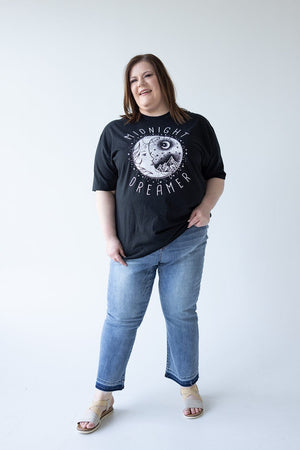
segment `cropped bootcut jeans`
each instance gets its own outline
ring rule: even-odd
[[[95,387],[104,391],[122,390],[124,386],[126,368],[133,346],[138,328],[142,321],[149,302],[157,269],[159,276],[159,292],[162,310],[165,318],[167,334],[167,356],[165,376],[173,380],[182,386],[192,386],[198,380],[199,350],[199,341],[198,320],[196,304],[198,299],[203,268],[208,225],[200,227],[193,226],[187,229],[178,237],[166,246],[143,257],[132,259],[123,258],[129,266],[123,265],[111,259],[107,293],[107,313],[102,330],[99,361],[97,376]]]

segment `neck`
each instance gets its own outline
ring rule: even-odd
[[[143,114],[150,116],[159,116],[167,113],[168,111],[169,113],[169,109],[166,105],[162,105],[162,106],[155,109],[147,108],[140,108],[140,112]]]

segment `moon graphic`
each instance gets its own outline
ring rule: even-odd
[[[171,175],[180,167],[183,156],[183,152],[181,144],[175,138],[160,136],[145,136],[138,141],[134,146],[132,155],[134,163],[138,170],[143,174],[151,178],[164,178]]]

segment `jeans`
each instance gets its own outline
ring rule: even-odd
[[[198,299],[203,268],[205,250],[208,237],[207,233],[208,225],[200,227],[193,226],[185,230],[182,234],[167,245],[143,257],[132,259],[123,258],[129,266],[124,266],[111,259],[107,293],[107,313],[102,329],[98,369],[95,387],[104,391],[122,390],[124,386],[126,368],[133,346],[138,328],[142,321],[149,302],[157,269],[159,276],[159,295],[166,324],[167,336],[167,356],[165,377],[170,378],[182,386],[192,386],[198,380],[199,346],[198,318],[196,310],[196,304]]]

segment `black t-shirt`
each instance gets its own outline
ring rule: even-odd
[[[117,235],[128,259],[144,256],[168,244],[186,230],[191,212],[201,201],[205,194],[207,179],[214,177],[225,179],[226,175],[217,138],[213,128],[207,119],[199,114],[188,111],[191,119],[182,124],[177,124],[172,118],[169,112],[159,116],[149,116],[142,114],[138,123],[128,125],[125,118],[113,120],[106,125],[101,134],[95,155],[94,170],[93,191],[100,190],[108,191],[115,190],[116,209],[115,214]]]

